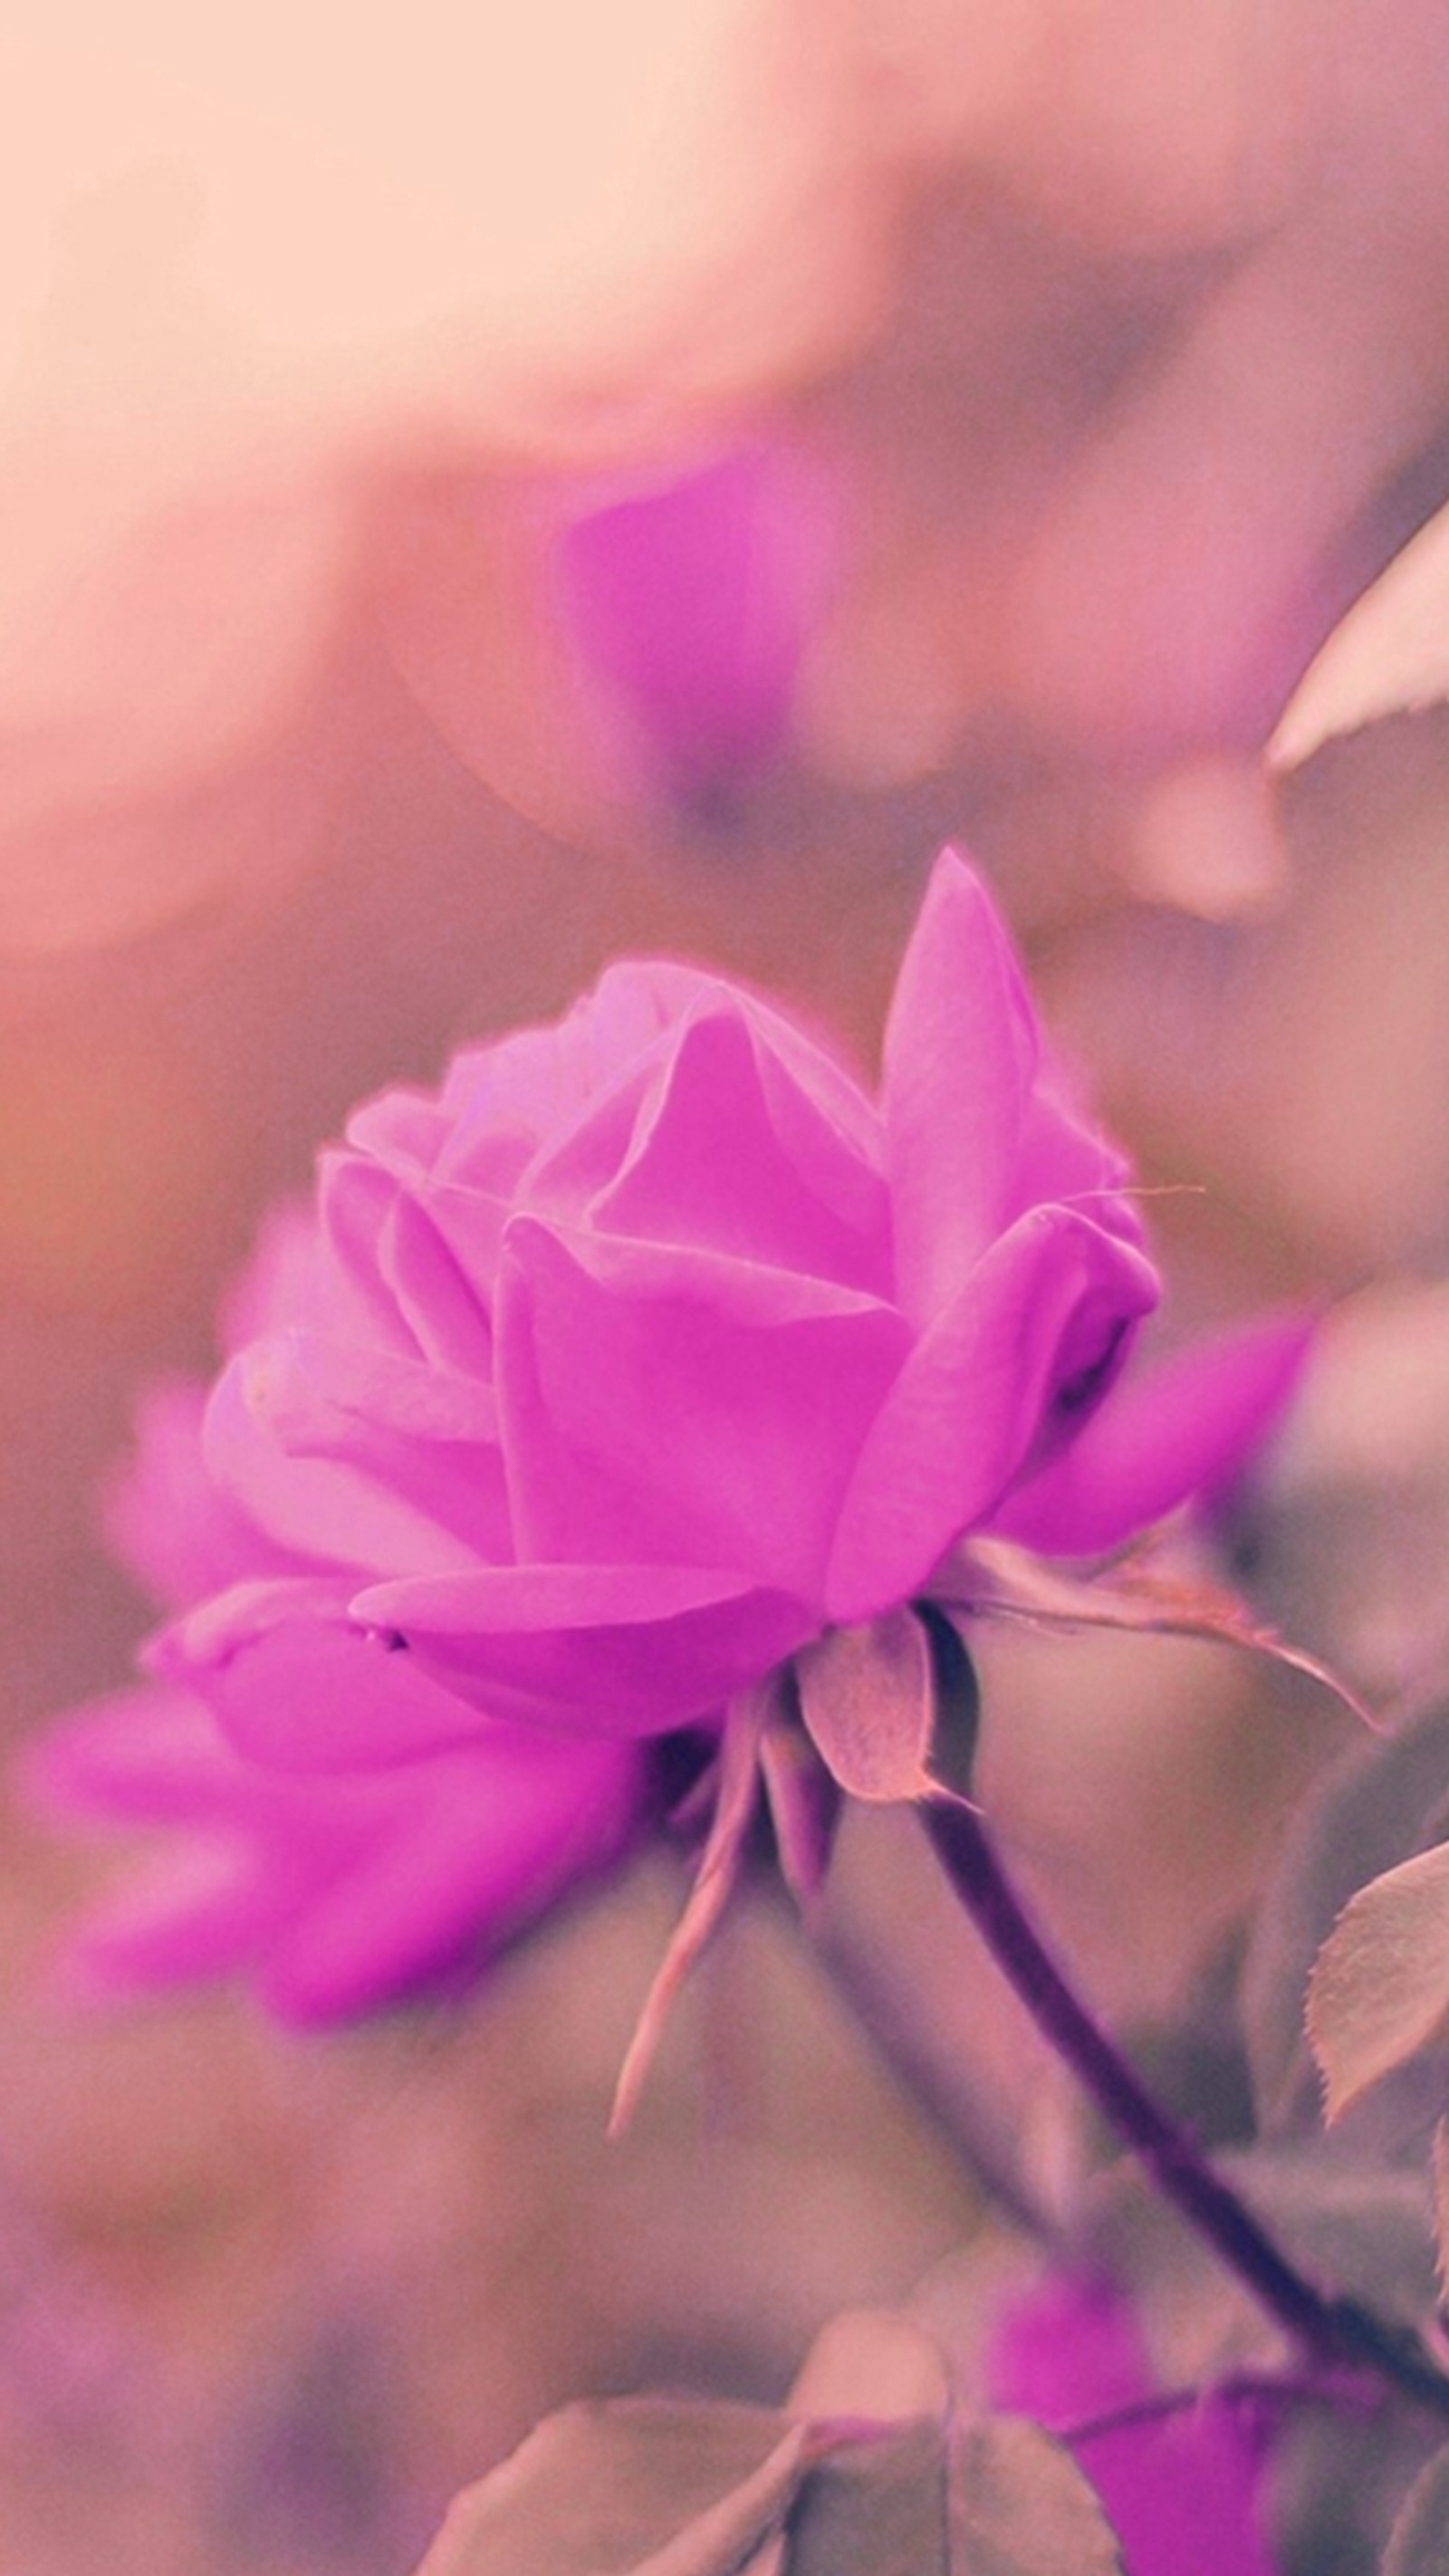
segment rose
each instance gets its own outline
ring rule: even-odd
[[[531,1904],[574,1870],[550,1865],[548,1815],[573,1854],[581,1778],[599,1809],[598,1860],[645,1810],[644,1738],[715,1728],[728,1704],[816,1639],[879,1619],[924,1593],[962,1539],[990,1532],[1071,1554],[1106,1550],[1226,1471],[1282,1392],[1303,1340],[1298,1325],[1260,1328],[1147,1379],[1127,1368],[1137,1327],[1160,1293],[1122,1158],[1079,1113],[1039,1033],[1013,954],[979,879],[951,853],[935,870],[891,1006],[879,1101],[792,1019],[722,979],[667,963],[617,965],[562,1023],[461,1052],[436,1096],[394,1091],[362,1110],[321,1170],[316,1216],[277,1234],[228,1326],[233,1349],[196,1438],[151,1431],[125,1534],[184,1607],[149,1652],[155,1684],[210,1712],[236,1757],[278,1797],[327,1796],[363,1777],[401,1813],[423,1762],[466,1756],[481,1766],[533,1757],[542,1827],[522,1880]]]

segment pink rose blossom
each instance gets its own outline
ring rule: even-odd
[[[717,1726],[728,1704],[828,1629],[859,1626],[922,1594],[962,1538],[993,1532],[1066,1555],[1106,1551],[1225,1473],[1284,1392],[1303,1340],[1300,1324],[1260,1327],[1149,1377],[1129,1366],[1136,1330],[1160,1295],[1123,1159],[1079,1113],[1041,1038],[1015,959],[980,880],[952,853],[938,863],[895,990],[878,1100],[793,1020],[722,978],[665,962],[621,963],[559,1024],[461,1051],[436,1094],[393,1091],[363,1108],[321,1168],[316,1216],[277,1225],[227,1319],[231,1356],[207,1405],[177,1390],[154,1396],[115,1525],[125,1551],[176,1614],[149,1649],[150,1693],[76,1722],[48,1757],[60,1794],[78,1804],[232,1827],[246,1889],[220,1938],[214,1899],[187,1898],[173,1945],[125,1935],[132,1967],[259,1957],[284,2008],[338,2010],[546,1903],[569,1878],[617,1853],[650,1797],[643,1739]],[[352,1925],[319,1982],[294,1974],[323,1917]]]

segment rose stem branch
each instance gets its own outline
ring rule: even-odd
[[[1449,2384],[1412,2337],[1383,2323],[1353,2302],[1330,2298],[1304,2278],[1135,2074],[1069,1985],[1030,1921],[976,1812],[944,1797],[922,1807],[926,1827],[947,1877],[994,1959],[1042,2034],[1066,2061],[1108,2122],[1147,2170],[1163,2194],[1311,2359],[1323,2365],[1369,2367],[1419,2404],[1449,2417]]]

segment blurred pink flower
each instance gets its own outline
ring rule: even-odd
[[[1207,2394],[1193,2407],[1153,2414],[1156,2386],[1138,2323],[1123,2298],[1104,2284],[1068,2278],[1051,2281],[1000,2316],[986,2364],[992,2403],[1033,2417],[1068,2440],[1102,2499],[1134,2576],[1274,2576],[1276,2563],[1263,2536],[1257,2502],[1262,2470],[1262,2428],[1231,2401]]]
[[[62,1738],[60,1786],[80,1804],[147,1803],[211,1714],[230,1750],[206,1754],[207,1796],[234,1808],[255,1856],[247,1937],[256,1949],[311,1917],[313,1869],[360,1884],[355,1833],[381,1836],[377,1871],[431,1886],[430,1819],[463,1787],[447,1830],[465,1873],[470,1803],[479,1839],[477,1924],[538,1902],[579,1866],[617,1851],[642,1792],[640,1739],[704,1723],[826,1629],[865,1622],[930,1589],[935,1567],[966,1533],[996,1531],[1066,1554],[1106,1550],[1226,1472],[1283,1392],[1303,1341],[1299,1324],[1259,1327],[1142,1379],[1123,1367],[1159,1289],[1122,1158],[1077,1111],[1040,1035],[1014,956],[980,880],[950,852],[939,861],[897,982],[878,1103],[812,1036],[763,1000],[717,977],[664,961],[620,963],[561,1023],[460,1052],[435,1095],[393,1091],[363,1108],[322,1166],[316,1216],[279,1220],[226,1319],[230,1359],[208,1403],[175,1389],[152,1396],[139,1463],[115,1513],[122,1549],[179,1612],[148,1650],[155,1692]],[[352,1992],[397,1974],[392,1912],[381,1900],[360,1910]],[[506,1813],[515,1869],[500,1897],[491,1838]]]

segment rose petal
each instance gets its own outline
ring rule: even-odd
[[[470,1576],[379,1585],[359,1594],[351,1605],[354,1619],[403,1633],[416,1656],[494,1715],[550,1726],[604,1733],[661,1731],[708,1714],[790,1654],[813,1631],[813,1614],[783,1593],[743,1585],[738,1576],[686,1567],[540,1565],[480,1571]]]
[[[727,995],[692,1018],[679,1035],[630,1151],[588,1208],[588,1222],[610,1233],[716,1251],[888,1296],[890,1219],[882,1175],[851,1149],[758,1039],[739,1000]]]
[[[405,1991],[462,1967],[473,1973],[563,1888],[613,1858],[628,1836],[638,1799],[638,1767],[629,1751],[614,1745],[575,1743],[565,1749],[501,1733],[472,1752],[417,1767],[366,1848],[300,1909],[270,1949],[262,1982],[263,1999],[281,2019],[304,2025],[336,2020],[391,1992]]]
[[[1289,1398],[1307,1354],[1314,1326],[1300,1313],[1268,1317],[1221,1333],[1156,1365],[1130,1371],[1067,1448],[1011,1497],[993,1521],[997,1530],[1046,1553],[1088,1555],[1109,1552],[1192,1495],[1212,1490],[1240,1466]]]
[[[397,1475],[377,1476],[345,1459],[292,1455],[286,1446],[285,1426],[294,1396],[294,1370],[279,1363],[277,1342],[253,1344],[228,1365],[212,1393],[203,1426],[205,1464],[223,1492],[241,1505],[273,1542],[307,1560],[370,1571],[433,1571],[468,1565],[477,1550],[446,1526],[452,1494],[431,1445],[395,1443],[389,1456]],[[486,1543],[490,1523],[484,1450],[479,1449],[478,1544]]]
[[[885,1040],[883,1089],[899,1300],[914,1322],[925,1324],[962,1289],[969,1273],[1006,1218],[1022,1123],[1038,1058],[1036,1023],[1017,963],[985,887],[954,851],[938,859],[896,983]]]
[[[112,1551],[161,1605],[176,1609],[249,1574],[290,1571],[302,1561],[265,1537],[246,1513],[218,1488],[204,1466],[201,1436],[207,1397],[203,1387],[181,1379],[162,1379],[143,1393],[136,1411],[134,1457],[105,1500],[104,1527]]]
[[[676,1563],[734,1568],[743,1580],[808,1600],[820,1598],[831,1532],[857,1450],[906,1354],[907,1332],[896,1312],[857,1292],[719,1255],[560,1233],[527,1219],[511,1224],[500,1278],[497,1387],[519,1554],[547,1560]]]
[[[53,1821],[85,1816],[121,1823],[200,1824],[237,1821],[265,1809],[274,1792],[262,1776],[241,1763],[192,1689],[159,1681],[126,1689],[74,1711],[20,1751],[12,1779],[26,1808]]]
[[[862,1621],[912,1595],[953,1540],[990,1516],[1005,1487],[1051,1428],[1051,1408],[1064,1380],[1082,1366],[1082,1330],[1089,1324],[1094,1345],[1107,1352],[1157,1297],[1157,1278],[1144,1258],[1073,1209],[1034,1210],[991,1247],[939,1322],[913,1351],[863,1447],[842,1511],[826,1585],[828,1614],[843,1625]]]
[[[344,1772],[403,1763],[478,1736],[481,1722],[475,1708],[419,1668],[414,1658],[381,1635],[311,1609],[276,1621],[206,1657],[194,1647],[186,1674],[233,1744],[251,1761],[287,1773]]]

